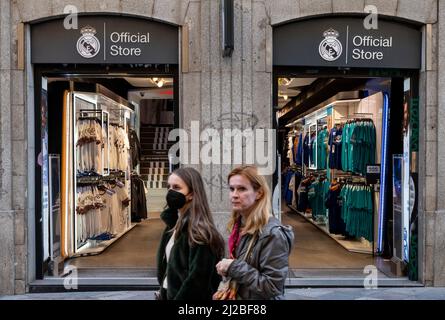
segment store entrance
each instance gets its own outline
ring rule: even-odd
[[[43,177],[36,184],[36,206],[43,209],[37,211],[36,221],[42,221],[42,228],[37,228],[37,269],[37,279],[61,278],[73,273],[82,278],[152,278],[156,276],[156,253],[160,236],[164,227],[159,216],[165,205],[166,183],[168,174],[172,169],[168,157],[168,150],[173,143],[168,141],[168,133],[178,126],[178,70],[176,65],[121,65],[117,66],[37,65],[35,78],[36,88],[41,88],[36,97],[36,153],[40,162],[36,169],[37,177]]]
[[[410,213],[414,204],[408,205],[410,168],[409,164],[410,138],[409,108],[413,97],[417,96],[417,72],[399,71],[321,69],[287,68],[274,68],[274,103],[277,121],[277,144],[281,162],[281,176],[276,178],[281,185],[282,207],[282,222],[293,226],[296,240],[290,259],[291,276],[295,278],[306,277],[365,277],[374,267],[380,279],[406,278],[408,273],[409,247]],[[396,164],[399,158],[405,158],[404,166]]]

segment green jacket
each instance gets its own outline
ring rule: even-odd
[[[208,245],[189,245],[187,231],[187,222],[185,222],[171,250],[168,267],[164,250],[172,235],[172,230],[178,219],[178,215],[177,210],[166,209],[161,215],[161,219],[165,222],[166,226],[162,236],[157,255],[158,267],[158,272],[157,276],[161,287],[165,276],[167,276],[168,287],[167,290],[167,300],[211,300],[213,294],[217,289],[221,278],[216,272],[216,266],[220,258],[213,253]]]

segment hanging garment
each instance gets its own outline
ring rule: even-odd
[[[342,218],[346,225],[346,230],[348,234],[357,238],[363,237],[369,241],[373,241],[373,213],[372,190],[369,186],[357,185],[346,185],[342,188],[341,195],[343,207],[342,208]]]
[[[131,218],[132,222],[139,222],[143,219],[147,219],[148,215],[147,210],[147,205],[145,189],[144,182],[140,177],[136,176],[132,176],[131,179]]]
[[[341,157],[343,171],[348,171],[361,174],[366,174],[366,165],[375,163],[376,141],[376,130],[373,121],[369,118],[364,120],[357,120],[346,124],[343,130],[343,134],[342,159]]]
[[[328,145],[329,143],[329,168],[332,169],[338,169],[342,170],[342,164],[341,160],[342,156],[342,128],[340,127],[335,127],[330,130]]]
[[[316,147],[317,149],[317,169],[321,169],[323,170],[327,168],[327,157],[328,137],[328,133],[327,129],[323,129],[318,132],[317,137]]]
[[[313,219],[321,222],[325,222],[327,215],[327,211],[326,207],[325,200],[327,196],[329,188],[329,182],[325,179],[321,180],[317,179],[310,185],[308,193],[308,198],[310,207],[312,210],[312,215]]]
[[[308,196],[309,188],[312,183],[312,182],[311,178],[307,178],[302,180],[298,188],[298,203],[297,210],[304,213],[309,207],[309,200]]]
[[[139,164],[141,156],[141,145],[138,137],[136,131],[132,130],[130,130],[130,148],[131,152],[132,168],[133,169]]]
[[[103,174],[103,161],[102,156],[104,151],[103,138],[103,130],[98,120],[85,119],[79,118],[76,123],[78,134],[76,145],[77,170],[79,173],[92,172],[99,174]]]
[[[303,135],[301,132],[298,137],[298,144],[296,152],[295,161],[296,164],[301,166],[303,163]]]
[[[326,199],[325,203],[328,210],[329,232],[332,234],[346,235],[346,226],[341,216],[342,208],[342,200],[340,195],[342,189],[341,185],[337,183],[333,183],[329,189]]]
[[[284,184],[284,195],[286,203],[286,204],[291,205],[292,201],[292,191],[289,187],[289,185],[293,176],[293,172],[294,171],[290,170],[285,173]]]
[[[371,120],[364,120],[362,121],[357,121],[352,132],[350,142],[354,151],[351,155],[350,160],[349,158],[351,171],[363,174],[367,173],[366,172],[366,164],[374,164],[375,160],[376,132],[374,124]]]
[[[287,158],[289,159],[289,163],[291,166],[294,165],[293,147],[293,140],[292,136],[290,136],[288,137],[287,146],[288,151],[287,154]]]
[[[309,166],[317,165],[316,164],[316,154],[317,150],[316,146],[317,140],[317,136],[314,132],[312,135],[311,133],[309,144]]]
[[[292,197],[293,195],[292,202],[292,206],[295,208],[297,208],[299,200],[298,197],[298,188],[300,184],[303,177],[301,173],[299,172],[295,172],[294,175],[294,184],[292,190]]]
[[[311,155],[310,142],[310,135],[308,132],[305,137],[303,143],[303,162],[308,168]]]

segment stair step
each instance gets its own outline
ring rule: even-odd
[[[153,156],[158,157],[162,156],[165,157],[166,160],[168,160],[168,152],[167,150],[163,151],[155,150],[143,150],[142,153],[143,156]]]
[[[156,134],[154,133],[163,134],[169,135],[167,134],[172,130],[169,128],[147,128],[141,127],[140,129],[140,133],[151,133]]]
[[[167,171],[169,167],[168,161],[158,160],[152,159],[154,160],[149,160],[143,161],[142,160],[141,165],[145,167],[147,166],[151,168],[165,168]]]
[[[150,194],[150,189],[158,189],[167,188],[167,181],[145,181],[147,189],[149,189],[148,191]]]
[[[170,141],[168,140],[168,136],[156,137],[152,135],[148,135],[146,136],[141,136],[140,138],[140,142],[143,143],[168,143],[177,142],[175,141]]]
[[[160,139],[161,138],[168,139],[169,133],[170,132],[153,132],[146,130],[140,132],[140,138],[156,138]]]
[[[169,172],[167,171],[169,170],[168,166],[164,168],[152,167],[149,166],[149,163],[148,165],[140,166],[140,167],[141,174],[155,174],[164,175],[168,175]]]
[[[140,127],[167,127],[172,128],[175,126],[172,124],[159,124],[153,125],[155,124],[149,124],[141,123]]]
[[[173,144],[161,143],[141,143],[141,148],[145,150],[145,149],[164,150],[169,150]]]
[[[142,171],[141,169],[140,177],[145,181],[167,181],[168,177],[168,174],[164,174],[160,175],[156,174],[149,174],[147,169],[147,173]]]
[[[142,167],[160,168],[159,167],[169,168],[169,162],[167,157],[145,157],[142,162],[143,162],[143,165],[140,166]],[[161,163],[164,165],[156,165],[156,163]]]
[[[167,182],[168,180],[168,174],[166,175],[160,175],[162,176],[157,175],[153,175],[141,173],[140,176],[142,180],[147,182],[152,181],[156,181]]]

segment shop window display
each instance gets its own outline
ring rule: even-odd
[[[290,165],[284,170],[284,180],[285,201],[294,210],[299,212],[350,251],[370,254],[374,253],[375,230],[374,225],[378,218],[378,194],[372,186],[366,184],[366,167],[380,162],[379,148],[381,144],[382,134],[381,126],[382,122],[383,92],[378,92],[368,97],[341,102],[341,100],[326,104],[287,125],[291,130],[288,136],[288,156]]]
[[[62,254],[64,258],[82,255],[99,253],[127,232],[135,225],[131,223],[131,176],[132,166],[129,133],[132,113],[132,109],[101,94],[67,91],[65,95],[64,116],[63,124],[66,129],[62,149],[62,160],[64,164],[62,172],[62,231]]]

